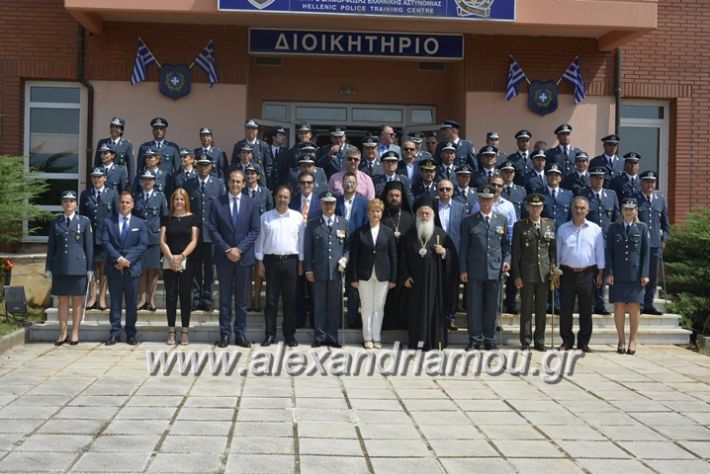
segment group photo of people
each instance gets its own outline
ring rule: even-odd
[[[189,345],[192,311],[219,312],[219,347],[252,347],[247,335],[248,313],[263,313],[265,329],[261,347],[279,342],[296,348],[298,329],[313,329],[312,347],[342,348],[341,329],[361,329],[364,349],[382,349],[384,330],[406,330],[410,349],[445,349],[451,332],[467,331],[467,350],[497,350],[503,312],[519,315],[519,348],[525,350],[547,351],[546,328],[549,315],[559,315],[560,350],[591,351],[592,314],[608,315],[607,303],[612,310],[618,336],[617,353],[635,355],[641,314],[661,315],[653,305],[663,249],[671,228],[665,197],[657,191],[657,172],[639,170],[643,157],[633,150],[618,156],[622,138],[614,133],[600,138],[602,154],[593,156],[573,145],[573,126],[564,122],[555,129],[556,143],[547,144],[524,129],[507,138],[489,130],[481,147],[461,136],[461,123],[444,119],[438,133],[401,135],[384,123],[357,146],[349,141],[347,128],[335,124],[329,130],[329,143],[319,144],[309,123],[296,125],[297,142],[289,147],[285,128],[263,127],[252,118],[244,123],[243,138],[234,143],[230,155],[216,145],[210,127],[196,129],[198,146],[184,147],[168,139],[169,120],[158,116],[149,121],[153,138],[135,148],[125,135],[126,121],[116,116],[109,124],[110,136],[98,141],[88,188],[61,193],[62,214],[51,221],[45,270],[58,303],[59,332],[55,345],[78,345],[84,309],[107,311],[111,326],[105,344],[139,344],[137,325],[141,312],[156,312],[159,280],[163,280],[167,345]],[[465,328],[455,317],[465,312]]]

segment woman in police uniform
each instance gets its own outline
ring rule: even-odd
[[[626,353],[632,355],[636,353],[636,339],[639,326],[640,310],[640,305],[643,299],[644,289],[649,280],[649,261],[650,257],[649,232],[647,225],[639,221],[637,216],[638,212],[637,203],[634,198],[627,198],[623,201],[622,210],[622,220],[611,224],[607,232],[606,249],[606,260],[607,282],[610,287],[610,300],[614,305],[615,322],[618,336],[617,352],[621,354]],[[625,314],[628,310],[630,321],[629,345],[625,349]]]
[[[79,341],[79,329],[82,313],[82,307],[87,290],[87,284],[93,275],[92,264],[94,245],[90,221],[87,217],[76,214],[77,202],[77,194],[73,191],[64,191],[62,195],[62,200],[61,204],[64,212],[50,223],[47,255],[45,271],[46,275],[52,278],[52,285],[51,294],[58,297],[59,336],[55,344],[59,346],[67,342],[75,346]],[[70,341],[67,328],[69,300],[71,296],[73,310],[72,319],[72,335]]]
[[[146,168],[141,176],[142,190],[134,196],[135,206],[132,213],[145,220],[148,233],[148,245],[141,258],[143,270],[139,283],[139,300],[137,306],[138,310],[156,311],[156,304],[155,297],[158,278],[161,266],[160,233],[160,221],[169,214],[165,195],[156,188],[156,174]]]

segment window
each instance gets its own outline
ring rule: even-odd
[[[622,101],[621,110],[621,118],[619,156],[631,151],[637,151],[641,156],[641,172],[649,170],[655,171],[659,177],[657,184],[658,189],[663,193],[667,193],[668,178],[668,104],[664,102],[638,101]]]
[[[49,180],[49,190],[37,199],[36,204],[44,210],[53,211],[61,211],[59,195],[65,190],[74,190],[79,192],[79,185],[81,166],[80,156],[82,133],[81,87],[77,84],[65,83],[46,83],[28,82],[25,88],[25,138],[24,143],[25,171],[33,170],[38,172],[41,177]],[[25,241],[46,241],[48,224],[29,234],[28,228],[35,227],[35,223],[24,222]]]

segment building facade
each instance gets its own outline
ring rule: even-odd
[[[635,150],[643,155],[642,168],[659,172],[659,188],[667,194],[673,221],[683,220],[693,206],[710,204],[705,186],[710,177],[710,161],[696,158],[703,152],[710,124],[709,39],[710,6],[702,0],[493,0],[457,0],[464,11],[506,5],[514,8],[514,19],[495,20],[484,14],[462,18],[435,16],[427,6],[447,4],[444,0],[379,0],[393,9],[378,15],[337,14],[326,8],[360,8],[378,1],[312,1],[308,11],[274,11],[284,0],[198,0],[189,2],[65,0],[37,0],[28,2],[0,0],[0,155],[25,155],[26,166],[40,170],[53,184],[40,203],[48,209],[57,209],[60,189],[84,189],[98,139],[107,136],[111,117],[118,116],[127,120],[125,135],[137,146],[151,138],[150,119],[160,115],[169,121],[167,138],[189,148],[199,145],[199,127],[212,128],[216,144],[228,152],[243,135],[244,120],[255,118],[265,126],[285,126],[292,142],[296,123],[310,122],[325,141],[329,125],[345,125],[354,142],[386,122],[399,131],[436,131],[443,118],[462,122],[462,135],[481,147],[489,130],[500,133],[500,150],[509,153],[515,150],[514,132],[524,127],[532,132],[534,139],[556,145],[554,129],[565,121],[573,126],[572,144],[593,156],[602,153],[600,137],[617,131],[621,138],[620,153]],[[191,93],[175,100],[158,92],[159,68],[154,64],[146,69],[147,80],[133,86],[129,83],[140,37],[162,66],[191,64],[209,41],[213,42],[219,82],[209,88],[207,74],[193,65]],[[576,56],[586,85],[586,99],[575,106],[571,84],[560,82],[557,110],[542,117],[528,109],[528,85],[522,84],[519,95],[506,102],[505,91],[511,54],[517,60],[529,80],[557,81]],[[449,56],[431,40],[460,42],[463,52]],[[260,33],[282,40],[271,45],[257,41]],[[231,4],[247,5],[247,11],[220,11]],[[367,40],[384,42],[379,49],[363,49]],[[345,48],[337,37],[345,33],[355,34]],[[405,43],[388,44],[394,33]],[[42,230],[27,239],[42,241]],[[412,43],[421,40],[421,48],[414,54]]]

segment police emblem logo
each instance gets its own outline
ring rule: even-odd
[[[553,112],[558,108],[557,89],[557,84],[553,81],[544,82],[536,81],[532,81],[529,85],[529,98],[528,103],[530,110],[542,116]]]
[[[266,8],[274,2],[276,0],[248,0],[251,5],[260,10]]]
[[[175,100],[180,98],[189,94],[191,90],[191,71],[187,65],[176,65],[164,64],[160,69],[160,76],[159,89],[162,94]]]
[[[495,0],[455,0],[457,7],[457,15],[461,17],[473,16],[485,18],[490,17],[491,12],[491,8]]]

